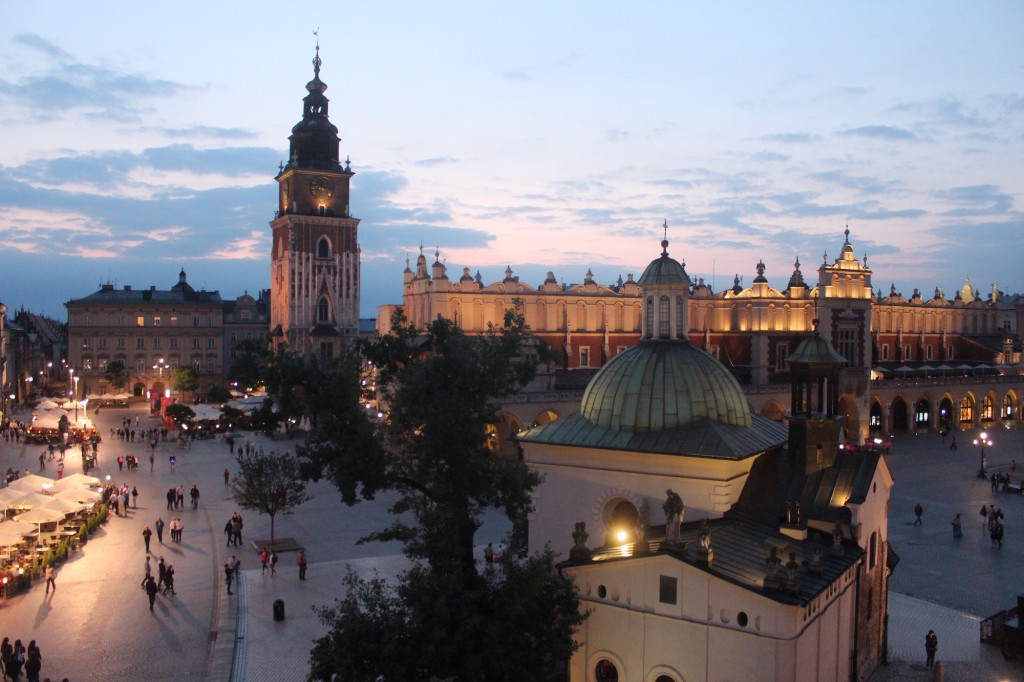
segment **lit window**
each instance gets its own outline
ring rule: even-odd
[[[137,316],[137,326],[139,327],[143,327],[144,325],[144,316],[139,315],[141,316]]]
[[[153,321],[153,325],[157,327],[161,326],[161,317],[159,316],[154,316]]]
[[[580,368],[586,368],[590,367],[590,348],[580,348]]]

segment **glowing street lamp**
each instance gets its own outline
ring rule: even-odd
[[[74,389],[73,398],[75,405],[75,420],[77,424],[78,418],[78,408],[77,389],[77,385],[79,380],[79,376],[73,376],[74,385]]]
[[[985,463],[985,446],[992,446],[992,441],[988,436],[987,432],[983,431],[978,439],[974,439],[973,443],[976,447],[980,445],[980,461],[978,477],[983,479],[987,478]]]

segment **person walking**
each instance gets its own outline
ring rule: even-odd
[[[232,521],[230,518],[226,523],[224,530],[227,537],[226,547],[231,546],[233,537],[233,526]]]
[[[165,524],[161,517],[158,516],[158,518],[155,523],[156,532],[157,532],[158,541],[162,544],[162,536]]]
[[[926,665],[929,669],[933,667],[938,644],[937,636],[933,630],[929,630],[926,636],[925,645],[927,657],[926,661]]]
[[[173,488],[169,488],[166,494],[167,506],[167,510],[172,510],[174,505],[175,496],[175,492]]]
[[[200,495],[199,491],[196,484],[193,484],[190,490],[190,496],[193,508],[195,510],[198,506]]]
[[[988,511],[987,506],[983,504],[979,513],[982,518],[982,527],[983,533],[987,527]]]
[[[146,591],[149,603],[149,610],[152,612],[154,608],[155,599],[158,591],[157,585],[151,575],[145,583],[144,589]]]
[[[228,468],[225,468],[223,473],[225,486],[228,486],[229,484],[230,473]]]
[[[918,526],[922,525],[922,519],[923,509],[922,505],[918,502],[914,508],[915,518],[914,525]]]
[[[174,576],[175,572],[173,566],[168,563],[165,575],[163,594],[167,595],[169,591],[172,595],[176,595],[174,588]]]
[[[962,526],[960,516],[960,514],[956,514],[952,522],[953,539],[957,539],[962,538]]]
[[[140,584],[141,589],[145,589],[147,581],[152,578],[151,571],[151,561],[150,556],[146,555],[145,564],[144,568],[145,574],[143,579]]]
[[[278,557],[275,551],[271,548],[270,555],[270,568],[272,578],[276,573],[276,565],[278,562]]]
[[[227,592],[228,595],[232,595],[231,587],[234,573],[234,569],[229,562],[226,562],[224,566],[225,582],[226,582]]]
[[[55,584],[56,572],[51,565],[47,565],[44,572],[46,581],[46,589],[45,594],[49,594],[51,587],[55,593],[56,588]]]
[[[158,590],[163,587],[166,577],[166,570],[167,568],[165,562],[164,557],[159,557],[158,570],[158,577],[157,586]]]
[[[151,452],[150,460],[151,466],[151,472],[155,471],[154,470],[155,464],[155,457],[153,453]]]
[[[138,492],[137,486],[133,486],[131,493],[132,499],[132,504],[133,508],[137,508],[137,504]]]
[[[1004,529],[1003,524],[997,521],[993,526],[991,537],[992,546],[1002,550],[1002,541],[1004,533]]]
[[[263,547],[260,555],[262,566],[262,573],[265,574],[268,568],[268,564],[269,556],[267,549]]]
[[[296,560],[299,570],[299,579],[303,581],[306,579],[307,560],[304,549],[300,548],[296,556]]]
[[[152,534],[150,527],[147,524],[142,532],[143,539],[144,537],[145,547],[147,554],[150,552],[150,545]]]

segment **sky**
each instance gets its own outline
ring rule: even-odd
[[[330,112],[353,171],[351,213],[361,219],[362,317],[373,317],[379,305],[400,303],[405,259],[438,251],[455,281],[467,266],[487,283],[502,279],[507,265],[526,283],[540,286],[549,270],[566,285],[583,281],[588,270],[604,285],[640,272],[660,251],[663,223],[668,222],[669,253],[718,292],[739,276],[748,286],[762,260],[771,286],[784,290],[797,258],[809,282],[820,264],[839,255],[847,225],[858,259],[867,256],[875,290],[953,294],[969,279],[974,288],[1024,294],[1024,212],[1024,3],[1016,2],[532,2],[216,3],[40,2],[0,3],[0,302],[66,320],[65,301],[86,296],[105,283],[168,289],[184,268],[190,284],[232,298],[270,286],[270,227],[278,196],[274,176],[287,154],[289,129],[299,121],[318,31]]]

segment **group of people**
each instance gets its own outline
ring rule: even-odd
[[[982,517],[982,522],[983,530],[987,527],[987,531],[990,537],[991,545],[994,548],[1002,549],[1002,540],[1004,536],[1004,528],[1003,524],[1004,514],[1001,508],[995,508],[993,504],[987,507],[983,504],[979,513]]]
[[[168,510],[174,510],[184,507],[184,488],[180,483],[178,486],[168,489],[166,496]],[[200,495],[197,485],[193,484],[189,493],[193,508],[198,506]]]
[[[227,522],[224,528],[227,539],[226,546],[239,546],[242,542],[242,534],[243,522],[242,518],[237,512],[233,512],[231,517]]]
[[[18,420],[6,420],[0,426],[0,430],[3,434],[4,441],[9,442],[20,443],[25,434],[27,428],[25,424]]]
[[[156,597],[158,593],[165,595],[176,595],[174,588],[174,580],[175,570],[172,564],[165,563],[164,557],[160,556],[157,571],[157,577],[153,578],[150,557],[146,556],[144,569],[145,573],[141,587],[146,592],[149,602],[149,609],[153,611]]]
[[[130,486],[126,483],[121,485],[113,484],[105,486],[101,494],[103,503],[107,505],[109,510],[114,512],[118,516],[126,517],[130,503],[132,507],[137,507],[137,499],[139,494],[137,486]]]
[[[130,452],[127,456],[119,455],[117,459],[119,470],[123,470],[123,466],[127,465],[129,470],[133,470],[138,469],[138,457]]]
[[[3,679],[19,680],[23,672],[29,682],[38,682],[42,664],[42,656],[35,640],[30,640],[27,649],[19,638],[12,645],[8,637],[4,637],[0,646],[0,668],[3,672]]]
[[[268,551],[266,547],[262,547],[261,553],[262,573],[265,574],[269,568],[272,577],[276,574],[276,566],[278,562],[278,557],[275,551],[272,549]]]

